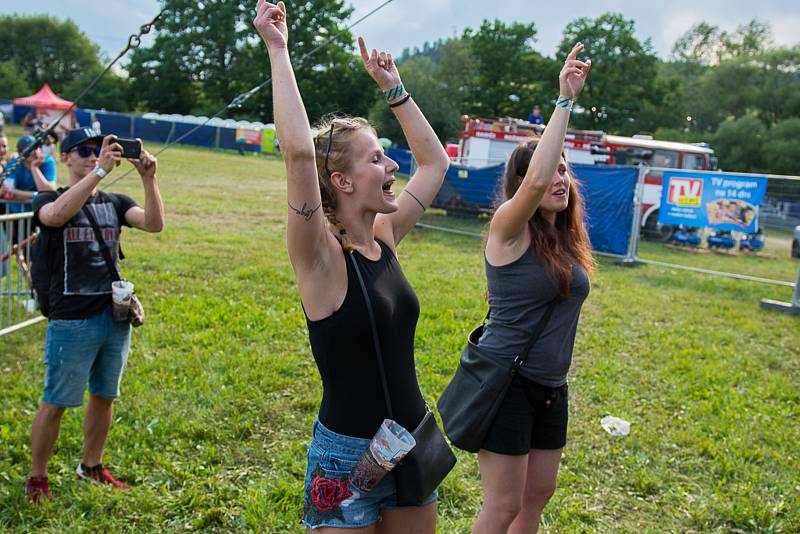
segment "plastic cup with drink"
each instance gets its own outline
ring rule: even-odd
[[[358,464],[353,468],[350,477],[351,484],[358,489],[365,492],[371,491],[415,446],[416,442],[412,435],[400,424],[390,419],[385,419],[361,457]]]
[[[112,282],[112,311],[114,320],[119,321],[123,321],[128,320],[133,293],[134,285],[130,282],[122,280]]]

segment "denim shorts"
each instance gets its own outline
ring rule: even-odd
[[[87,383],[92,394],[109,399],[116,399],[119,395],[119,387],[122,373],[126,363],[130,344],[131,327],[128,321],[113,321],[110,305],[105,311],[92,317],[76,320],[50,320],[47,329],[44,362],[46,366],[43,401],[50,404],[65,408],[82,406]]]
[[[313,437],[308,449],[308,465],[305,479],[303,524],[310,529],[326,527],[351,528],[364,528],[381,520],[380,510],[399,508],[396,499],[395,480],[391,471],[371,492],[362,492],[349,483],[349,475],[370,443],[369,439],[351,437],[335,433],[316,421],[313,427]],[[420,505],[424,506],[436,501],[438,497],[438,489]]]

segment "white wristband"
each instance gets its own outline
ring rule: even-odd
[[[98,166],[97,166],[91,171],[102,179],[103,178],[108,174],[105,170]]]

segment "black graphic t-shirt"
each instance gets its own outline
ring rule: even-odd
[[[50,274],[50,308],[49,319],[84,319],[98,314],[111,304],[111,275],[91,225],[84,212],[81,210],[62,227],[48,227],[37,221],[43,232],[48,232],[48,244],[47,258]],[[131,226],[125,222],[124,214],[131,208],[137,205],[134,200],[127,196],[107,193],[100,191],[87,200],[85,205],[93,214],[114,261],[118,263],[119,239],[122,225]],[[58,198],[57,192],[41,192],[34,201],[34,213],[38,215],[40,209]]]

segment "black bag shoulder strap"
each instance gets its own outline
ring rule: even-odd
[[[123,251],[121,244],[121,235],[123,223],[125,215],[124,213],[121,213],[122,207],[122,201],[118,195],[114,193],[108,192],[103,191],[102,193],[113,205],[118,218],[122,216],[122,220],[120,220],[120,240],[118,244],[118,254],[119,260],[124,260],[126,256]]]
[[[89,221],[95,234],[95,238],[98,242],[113,281],[120,281],[121,278],[105,241],[102,235],[98,224],[92,212],[88,208],[88,204],[84,204],[82,210]]]
[[[523,351],[514,358],[514,371],[518,370],[526,361],[530,351],[537,340],[546,327],[552,315],[557,301],[557,297],[548,303],[548,305],[542,317],[535,326]],[[483,326],[485,326],[490,317],[491,308],[488,309],[483,321]]]
[[[371,302],[360,268],[353,252],[347,253],[351,261],[355,271],[365,300],[371,328],[372,332],[373,342],[376,353],[384,397],[388,413],[390,419],[394,419],[391,401],[388,392],[388,388],[383,361],[376,323]]]
[[[531,349],[546,327],[551,317],[556,305],[557,298],[550,301],[542,317],[534,328],[528,341],[524,349],[514,360],[514,371],[518,370],[524,364],[528,357]]]

